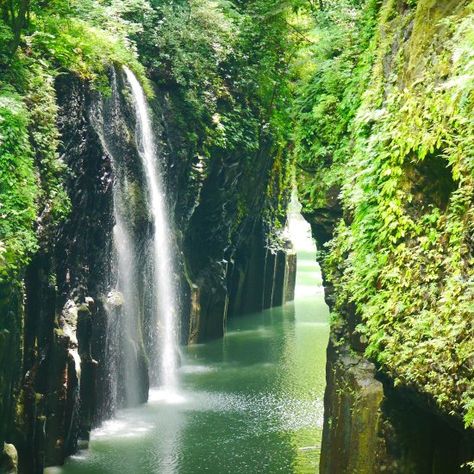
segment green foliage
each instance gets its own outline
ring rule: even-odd
[[[26,40],[27,46],[38,60],[48,60],[53,67],[60,70],[74,73],[83,79],[92,81],[98,87],[106,87],[108,83],[107,73],[112,64],[125,64],[133,69],[146,85],[143,68],[138,62],[134,54],[122,41],[105,30],[99,29],[80,19],[74,18],[63,18],[52,15],[35,18],[36,29]]]
[[[235,27],[230,18],[225,15],[219,3],[206,0],[192,0],[188,2],[156,2],[151,14],[147,16],[139,41],[142,56],[153,76],[160,84],[175,85],[185,92],[195,108],[215,107],[214,102],[223,91],[223,79],[219,72],[219,67],[230,53],[234,45]]]
[[[57,127],[57,115],[58,109],[55,98],[54,81],[54,76],[48,69],[43,67],[40,63],[32,62],[30,65],[27,83],[27,91],[24,100],[29,112],[29,122],[30,142],[34,151],[35,158],[39,179],[41,185],[37,197],[40,206],[39,210],[43,220],[50,219],[57,223],[69,213],[69,199],[63,187],[63,178],[66,168],[58,155],[58,149],[60,137]]]
[[[235,78],[232,82],[237,97],[246,97],[245,106],[254,110],[259,120],[259,129],[256,135],[256,147],[260,148],[259,161],[268,153],[273,159],[273,165],[266,177],[266,208],[264,214],[265,225],[270,229],[269,233],[278,236],[286,221],[287,207],[291,192],[293,160],[288,146],[291,131],[290,108],[293,93],[291,81],[293,77],[297,55],[306,40],[294,25],[295,21],[294,9],[296,2],[259,0],[237,7],[242,16],[239,29],[238,45],[228,65],[231,76]],[[249,162],[246,172],[245,180],[251,183],[256,170],[255,160]],[[254,201],[254,192],[251,188],[245,195],[247,200],[247,209],[251,209]]]
[[[2,48],[10,58],[14,55],[19,45],[24,28],[27,27],[30,13],[31,0],[0,0],[0,17],[2,18],[2,22],[9,30],[9,35],[3,35],[3,39],[7,41],[2,46]]]
[[[28,254],[36,248],[36,240],[32,227],[36,214],[36,205],[35,200],[37,189],[32,151],[28,135],[28,114],[20,96],[8,89],[3,87],[0,91],[0,233],[0,282],[11,273],[15,274],[27,260]]]
[[[38,232],[50,231],[69,213],[69,201],[63,186],[65,167],[58,156],[59,134],[57,127],[57,109],[54,81],[58,73],[72,73],[87,81],[100,90],[107,90],[109,68],[113,65],[128,65],[140,78],[147,90],[151,92],[143,67],[138,61],[133,45],[126,36],[137,32],[136,26],[123,17],[134,12],[143,2],[134,1],[105,3],[97,1],[83,2],[54,1],[46,3],[22,1],[8,3],[0,2],[2,17],[0,21],[0,65],[4,66],[0,72],[0,281],[21,278],[21,273],[37,245]]]
[[[37,246],[37,236],[35,223],[39,223],[41,229],[52,228],[69,212],[69,200],[64,190],[62,182],[65,168],[58,156],[59,134],[57,128],[57,108],[53,83],[54,74],[44,61],[38,61],[30,57],[19,57],[15,66],[14,80],[21,94],[13,90],[12,86],[4,85],[1,94],[2,105],[0,143],[1,168],[0,177],[0,198],[2,219],[0,224],[1,258],[0,280],[13,279],[21,276],[21,271]]]
[[[0,19],[0,64],[7,64],[11,57],[11,50],[9,46],[13,40],[13,33],[11,29],[5,22]]]
[[[72,4],[70,10],[75,17],[80,18],[96,28],[106,31],[120,41],[127,44],[132,51],[134,46],[130,40],[130,36],[142,32],[147,17],[152,13],[152,9],[148,0],[75,0]]]
[[[372,17],[362,15],[363,21],[355,24],[354,37],[366,38],[355,43],[362,55],[351,62],[344,58],[347,52],[329,58],[330,67],[317,70],[313,84],[307,86],[315,92],[298,112],[303,114],[297,133],[298,159],[303,167],[313,167],[299,184],[308,209],[325,207],[327,199],[326,187],[334,185],[340,189],[345,218],[339,225],[325,261],[325,270],[337,296],[335,311],[345,315],[348,305],[355,305],[360,322],[357,331],[368,344],[366,354],[378,363],[396,382],[430,395],[445,412],[465,417],[466,425],[472,425],[474,389],[473,287],[474,271],[472,252],[474,181],[473,143],[474,69],[474,14],[462,4],[447,10],[427,1],[412,2],[412,9],[400,9],[397,2],[386,0],[382,4],[374,30]],[[345,38],[346,25],[335,24]],[[374,11],[369,1],[363,7],[366,12]],[[338,140],[332,140],[331,130],[335,130]],[[337,66],[337,58],[342,58],[345,65]],[[333,45],[331,31],[325,33]],[[309,132],[305,127],[316,121]],[[348,80],[345,71],[353,72]]]
[[[293,135],[297,162],[300,197],[304,211],[324,207],[332,189],[341,185],[343,179],[345,164],[351,151],[351,140],[349,130],[361,101],[361,97],[366,83],[372,58],[368,53],[360,59],[363,51],[367,50],[374,26],[377,1],[362,2],[356,6],[353,1],[347,0],[336,3],[330,8],[318,14],[316,18],[316,29],[313,33],[315,43],[308,48],[307,59],[315,64],[313,75],[298,82],[293,114],[296,125]],[[320,178],[316,181],[311,178],[315,172]]]
[[[241,191],[235,195],[238,218],[234,222],[233,231],[239,229],[255,202],[255,186],[263,186],[262,193],[272,179],[281,179],[271,173],[259,174],[261,166],[268,166],[263,159],[264,154],[284,165],[274,167],[274,173],[282,173],[289,179],[291,172],[291,161],[277,158],[287,145],[289,123],[287,109],[290,92],[288,85],[291,58],[298,46],[288,22],[292,10],[290,3],[276,4],[267,0],[254,0],[246,3],[203,0],[189,0],[176,2],[156,1],[151,3],[152,9],[143,20],[143,27],[134,35],[141,59],[148,69],[152,78],[164,92],[170,91],[177,111],[176,116],[182,117],[181,130],[187,131],[188,147],[193,150],[205,173],[212,165],[212,160],[235,161],[237,156],[242,170],[239,187]],[[282,220],[287,196],[283,188],[268,186],[270,208],[267,214],[268,222],[274,222],[274,210]],[[253,175],[259,176],[261,182],[256,184]],[[243,190],[251,187],[250,193]]]

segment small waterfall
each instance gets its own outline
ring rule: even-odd
[[[151,377],[153,382],[159,381],[162,387],[171,391],[177,387],[177,370],[178,366],[177,349],[177,323],[178,319],[176,298],[173,278],[174,272],[171,247],[171,231],[167,209],[167,204],[162,181],[160,167],[157,162],[157,153],[145,94],[139,82],[135,76],[129,69],[125,68],[125,73],[133,95],[136,115],[136,136],[137,146],[143,163],[148,191],[149,207],[153,221],[152,252],[153,280],[151,286],[153,290],[153,314],[156,319],[154,326],[156,332],[153,336],[153,352],[151,356]]]

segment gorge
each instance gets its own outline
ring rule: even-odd
[[[468,473],[474,470],[474,342],[473,287],[474,3],[470,0],[231,0],[68,0],[0,0],[0,427],[0,473],[234,473],[447,474]]]
[[[178,372],[179,388],[173,397],[161,389],[151,388],[149,401],[146,405],[119,411],[114,419],[106,422],[98,429],[93,431],[90,448],[67,460],[63,468],[47,468],[46,473],[103,473],[123,471],[140,473],[155,472],[204,472],[212,468],[214,472],[244,472],[313,471],[317,469],[322,431],[325,349],[328,337],[327,310],[324,303],[319,273],[315,260],[314,244],[311,240],[309,227],[296,212],[289,220],[298,249],[300,270],[296,287],[295,301],[284,306],[253,313],[230,321],[224,338],[197,345],[192,345],[183,350],[181,366]]]

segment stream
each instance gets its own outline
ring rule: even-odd
[[[137,407],[118,411],[115,417],[93,431],[89,448],[68,459],[64,466],[46,469],[47,474],[162,474],[173,473],[180,474],[213,473],[217,474],[288,473],[317,473],[322,431],[326,352],[328,336],[328,309],[324,302],[319,269],[315,261],[315,250],[308,225],[298,213],[290,217],[290,231],[298,251],[298,269],[295,301],[285,306],[230,319],[225,337],[208,343],[193,345],[182,349],[182,364],[178,372],[179,388],[175,391],[151,389],[148,403]]]

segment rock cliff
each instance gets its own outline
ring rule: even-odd
[[[67,168],[63,182],[72,208],[59,226],[49,226],[47,220],[38,222],[37,233],[39,246],[18,284],[2,284],[2,335],[0,376],[2,389],[0,442],[12,443],[18,452],[20,472],[41,472],[46,465],[61,464],[66,456],[87,444],[90,430],[126,402],[125,388],[121,382],[123,343],[117,343],[124,296],[113,292],[116,281],[113,244],[114,210],[114,183],[124,183],[131,212],[130,220],[136,255],[143,271],[136,275],[139,281],[141,328],[128,342],[137,348],[135,364],[139,373],[139,402],[147,401],[149,382],[149,350],[146,339],[150,322],[146,299],[147,253],[151,222],[146,210],[143,180],[135,139],[135,118],[122,70],[111,70],[109,92],[101,93],[71,74],[59,76],[55,85],[58,107],[58,127],[61,137],[60,154]],[[295,267],[293,253],[278,238],[264,212],[272,207],[272,192],[267,194],[275,159],[271,144],[262,145],[252,157],[235,155],[213,157],[204,175],[192,154],[186,154],[185,129],[181,129],[173,108],[177,99],[157,88],[152,106],[159,158],[165,164],[166,184],[176,217],[174,246],[178,259],[178,276],[182,317],[181,340],[186,343],[222,336],[229,308],[234,314],[279,304],[291,296]],[[10,468],[17,463],[11,444],[5,444],[3,467]],[[257,301],[252,279],[261,287],[268,286],[269,297]],[[239,214],[239,202],[247,201],[253,211],[243,218]],[[249,162],[258,169],[258,176],[249,184]]]
[[[329,6],[319,30],[322,40],[316,53],[317,69],[301,103],[296,146],[300,196],[319,245],[325,280],[327,301],[332,311],[332,340],[328,353],[326,412],[321,472],[465,472],[474,455],[472,404],[474,375],[471,362],[473,344],[470,282],[473,274],[471,253],[472,175],[471,160],[472,116],[472,1],[398,1],[386,0]]]

